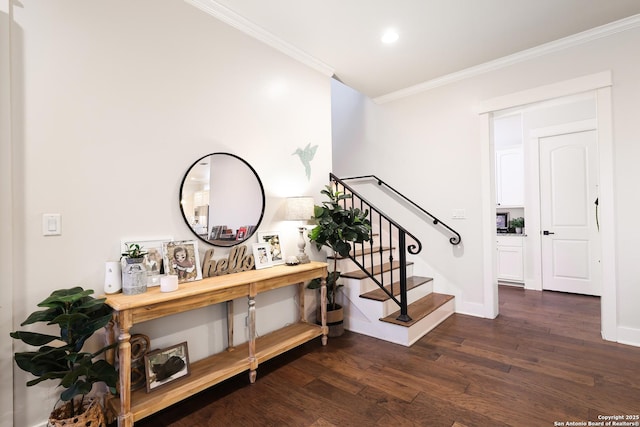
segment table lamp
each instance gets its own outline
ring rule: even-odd
[[[314,201],[313,197],[293,197],[287,198],[286,205],[286,220],[305,222],[312,218],[314,211]],[[306,244],[304,236],[304,232],[307,228],[303,223],[298,227],[299,231],[299,239],[298,244],[299,252],[297,256],[299,263],[309,263],[310,261],[308,256],[305,252],[305,248]]]

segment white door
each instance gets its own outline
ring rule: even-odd
[[[540,213],[542,260],[542,284],[544,289],[591,295],[601,295],[600,247],[597,223],[596,201],[598,196],[597,143],[597,135],[595,130],[584,131],[544,137],[539,139],[540,197]]]

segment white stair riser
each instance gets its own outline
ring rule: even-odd
[[[368,292],[372,290],[378,289],[378,285],[370,278],[361,279],[345,278],[341,278],[343,284],[358,288],[360,294]],[[383,281],[381,282],[385,285],[389,285],[392,283],[391,278],[391,272],[385,272],[382,277]],[[400,281],[400,269],[394,269],[393,274],[393,283]],[[411,264],[407,266],[407,278],[412,277],[413,275],[413,265]],[[379,275],[375,277],[379,282],[381,279]]]
[[[361,263],[364,262],[364,265],[367,267],[383,264],[389,262],[390,252],[388,251],[383,251],[381,259],[380,253],[377,252],[372,255],[370,254],[366,254],[363,259],[362,255],[356,257],[356,260]],[[354,270],[358,268],[350,258],[338,258],[338,270],[343,271],[350,271]],[[333,258],[328,258],[327,261],[332,269],[334,262]],[[399,260],[394,256],[395,261]]]
[[[432,282],[429,282],[409,290],[407,293],[408,304],[411,304],[419,299],[424,297],[433,292]],[[383,315],[380,317],[385,317],[399,309],[398,305],[392,300],[388,300],[383,302]]]
[[[387,341],[406,346],[410,346],[449,317],[455,312],[455,305],[454,300],[450,300],[426,317],[413,325],[409,327],[402,326],[380,321],[374,322],[370,322],[365,319],[359,319],[345,316],[345,329]]]
[[[358,282],[363,282],[356,279],[349,279],[344,281],[345,286],[342,291],[348,301],[344,301],[345,309],[348,310],[347,306],[352,306],[373,322],[392,313],[399,310],[399,306],[392,300],[380,301],[359,297],[363,293],[358,290],[359,286]],[[407,293],[408,305],[427,295],[433,292],[433,287],[432,280],[419,286],[409,290]]]

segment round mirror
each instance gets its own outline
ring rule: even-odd
[[[242,243],[255,232],[264,215],[265,197],[263,186],[255,170],[245,161],[237,156],[227,153],[212,153],[199,159],[191,165],[182,182],[180,192],[180,203],[183,216],[187,224],[198,238],[212,245],[228,247]]]

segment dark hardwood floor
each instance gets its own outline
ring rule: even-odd
[[[256,383],[250,386],[247,374],[239,375],[192,398],[136,423],[136,427],[253,426],[551,426],[569,422],[601,421],[598,416],[620,415],[633,417],[640,414],[640,348],[605,342],[600,337],[600,303],[599,298],[551,292],[524,291],[518,288],[500,287],[500,315],[495,321],[455,314],[410,348],[351,333],[330,340],[327,347],[322,348],[318,339],[260,366]]]

